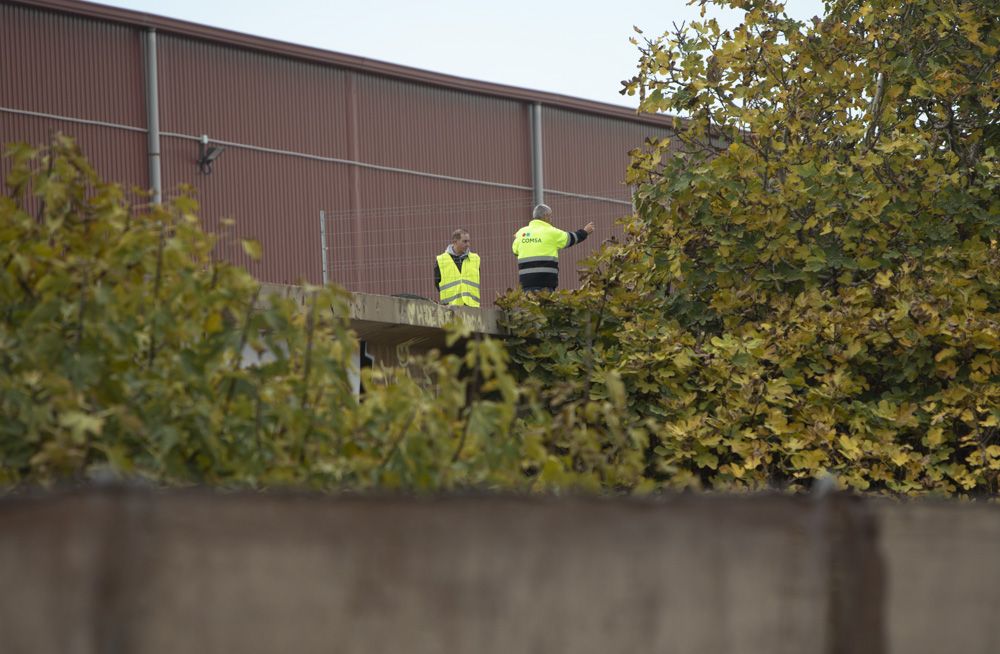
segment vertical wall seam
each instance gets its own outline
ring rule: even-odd
[[[856,498],[840,493],[818,498],[818,504],[814,510],[819,518],[822,540],[819,546],[825,548],[828,568],[826,579],[828,632],[825,650],[826,654],[884,654],[887,650],[885,635],[886,588],[885,565],[879,547],[879,524],[870,507]]]
[[[366,258],[360,251],[361,243],[361,211],[360,172],[357,166],[352,166],[349,175],[349,207],[351,212],[352,248],[354,279],[355,288],[360,288],[362,283],[360,262]],[[355,161],[360,159],[358,114],[357,103],[357,74],[349,70],[346,77],[347,95],[347,122],[348,158]]]
[[[322,272],[322,282],[325,287],[329,280],[328,274],[327,251],[327,241],[326,218],[325,210],[320,210],[320,228],[321,250]]]

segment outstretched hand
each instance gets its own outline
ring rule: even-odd
[[[583,227],[583,230],[589,234],[593,233],[594,229],[595,229],[594,224],[595,223],[591,222],[589,223]]]

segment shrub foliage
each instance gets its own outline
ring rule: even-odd
[[[804,23],[787,18],[780,3],[763,0],[718,2],[746,10],[744,24],[727,32],[710,19],[653,39],[637,38],[642,60],[624,92],[639,94],[642,109],[686,116],[674,141],[653,142],[634,154],[627,181],[636,187],[636,213],[624,221],[625,242],[607,245],[588,265],[583,291],[530,301],[514,295],[507,304],[515,327],[525,337],[511,350],[521,370],[542,381],[550,404],[571,406],[615,389],[625,396],[620,428],[646,447],[642,484],[725,489],[808,486],[808,481],[828,472],[849,488],[891,493],[995,494],[1000,470],[1000,259],[996,242],[1000,211],[1000,5],[986,0],[831,0],[825,17]],[[600,441],[602,454],[617,452],[618,437],[606,432]]]
[[[70,140],[59,137],[48,150],[11,146],[8,189],[0,208],[0,485],[125,475],[167,484],[203,483],[227,486],[307,485],[322,488],[448,488],[456,486],[531,483],[520,475],[521,441],[511,436],[518,396],[501,343],[474,340],[463,357],[438,356],[414,365],[414,376],[390,370],[366,374],[367,395],[359,403],[348,381],[358,342],[348,330],[347,294],[333,288],[309,288],[306,307],[277,294],[261,296],[260,287],[246,272],[213,258],[214,241],[199,228],[194,201],[184,196],[164,206],[129,207],[119,187],[101,182]],[[457,373],[463,364],[480,373],[482,396],[466,404],[467,384]],[[247,253],[259,254],[259,244],[246,240]],[[434,378],[435,385],[418,383],[422,375]]]

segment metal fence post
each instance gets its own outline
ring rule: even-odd
[[[324,286],[328,283],[328,262],[327,243],[325,210],[320,210],[320,231],[321,243],[322,265],[322,282]]]

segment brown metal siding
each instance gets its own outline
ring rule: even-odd
[[[630,195],[623,183],[631,149],[641,146],[647,137],[661,138],[668,135],[667,129],[619,119],[592,115],[544,106],[542,113],[543,121],[542,129],[545,164],[544,182],[545,188],[629,201]]]
[[[136,30],[127,27],[7,5],[0,6],[0,106],[4,107],[121,124],[136,127],[145,127],[145,108],[143,92],[143,64],[140,35]]]
[[[322,282],[319,211],[348,202],[349,165],[251,149],[262,148],[345,160],[349,154],[346,108],[346,71],[169,35],[159,40],[161,128],[165,133],[190,136],[208,135],[210,140],[230,142],[208,176],[197,170],[198,141],[168,135],[163,138],[164,190],[189,182],[197,189],[205,227],[220,232],[219,254],[245,267],[263,281],[282,283]],[[239,244],[239,238],[258,238],[265,248],[261,262],[250,261]],[[221,218],[235,218],[236,226],[225,233]]]
[[[197,173],[198,144],[195,140],[165,137],[162,144],[163,158],[164,194],[165,199],[179,192],[178,183],[191,184],[202,209],[201,214],[206,229],[219,235],[217,250],[220,256],[246,268],[262,281],[293,284],[304,281],[320,283],[322,270],[320,244],[319,211],[327,206],[334,205],[346,197],[346,166],[260,152],[240,147],[229,147],[214,164],[212,175]],[[244,252],[239,239],[258,239],[263,244],[263,258],[253,262]],[[235,219],[234,227],[224,227],[222,218]]]
[[[337,158],[348,157],[348,137],[346,117],[346,71],[216,44],[165,35],[159,39],[161,130],[194,136],[205,134],[212,139],[238,142],[257,146]]]
[[[360,158],[366,162],[450,176],[525,186],[530,185],[531,166],[530,135],[527,113],[523,103],[366,75],[357,75],[357,126]]]
[[[537,102],[570,110],[623,119],[629,121],[669,127],[673,119],[661,115],[638,114],[627,108],[579,98],[462,78],[355,56],[274,40],[145,13],[74,0],[14,0],[18,4],[36,7],[43,11],[56,12],[129,26],[142,30],[153,28],[160,34],[172,34],[214,43],[230,48],[240,48],[344,70],[352,70],[408,82],[528,103]]]
[[[12,141],[22,141],[37,146],[44,146],[50,142],[53,135],[58,132],[74,137],[91,164],[104,180],[120,182],[131,201],[139,201],[144,196],[130,192],[135,187],[145,190],[147,185],[146,133],[140,132],[124,131],[101,126],[85,125],[58,120],[13,114],[0,111],[0,146]],[[0,159],[0,179],[6,179],[9,167],[7,159]]]

